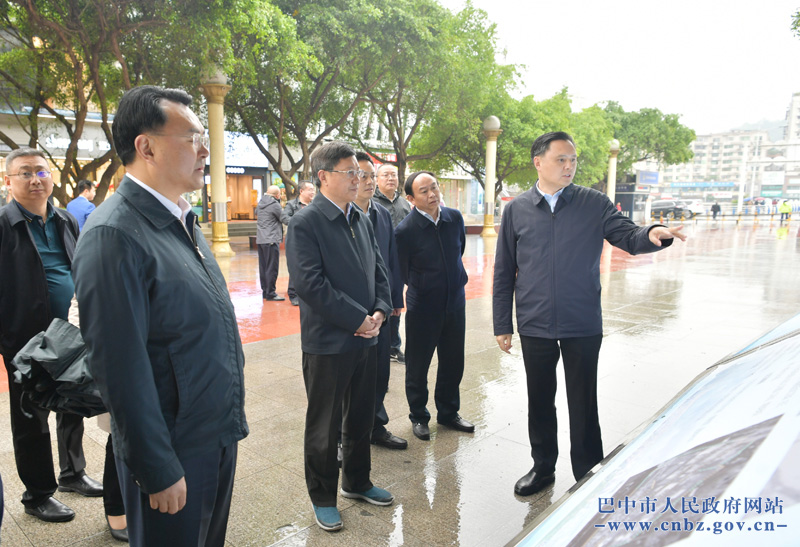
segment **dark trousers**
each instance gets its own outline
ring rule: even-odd
[[[558,455],[557,420],[555,403],[556,387],[556,366],[561,355],[564,366],[570,425],[571,460],[574,478],[578,480],[603,458],[603,452],[597,405],[597,366],[602,334],[596,336],[556,339],[520,336],[523,356],[527,378],[529,422],[529,434],[535,471],[545,474],[554,472]]]
[[[339,471],[337,460],[337,440],[339,427],[342,426],[342,489],[351,492],[363,492],[373,487],[370,481],[370,438],[375,410],[376,360],[376,346],[339,354],[323,355],[303,353],[303,373],[308,401],[305,427],[304,454],[306,483],[313,504],[320,507],[331,507],[336,506]]]
[[[385,408],[384,401],[388,388],[391,364],[390,363],[390,350],[391,326],[385,323],[381,328],[378,338],[377,351],[376,383],[375,398],[375,414],[372,432],[372,436],[376,437],[384,434],[389,420],[387,412]]]
[[[276,289],[276,281],[278,276],[279,266],[280,252],[278,244],[258,244],[259,272],[261,289],[263,298],[273,297],[277,296]]]
[[[412,422],[428,423],[430,415],[426,407],[428,399],[428,373],[434,350],[438,353],[438,368],[434,395],[438,422],[447,422],[453,420],[460,409],[460,397],[459,388],[464,369],[465,308],[458,311],[447,313],[408,311],[406,315],[406,393],[410,411],[409,417]]]
[[[290,299],[297,298],[297,294],[292,280],[290,276],[288,280],[287,295]]]
[[[390,316],[389,320],[389,324],[391,331],[391,336],[390,345],[391,349],[401,349],[402,341],[400,335],[400,316]]]
[[[3,355],[3,360],[8,374],[11,427],[16,464],[19,476],[26,489],[21,500],[25,506],[34,507],[45,501],[56,491],[57,485],[54,469],[48,418],[50,412],[32,404],[27,397],[23,398],[22,386],[14,382],[12,360],[13,356]],[[59,482],[66,483],[84,476],[85,461],[82,443],[84,429],[82,417],[76,415],[56,413],[56,427],[60,469]]]
[[[103,498],[105,514],[111,516],[120,516],[125,515],[125,510],[113,449],[113,444],[112,437],[109,433],[106,448],[103,479]]]
[[[150,508],[149,496],[137,486],[130,471],[121,459],[116,460],[125,505],[130,545],[136,547],[164,546],[177,547],[224,547],[232,494],[237,456],[237,442],[226,447],[214,449],[197,456],[181,458],[187,486],[186,506],[173,515]]]

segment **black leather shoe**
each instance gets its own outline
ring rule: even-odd
[[[377,436],[373,436],[371,440],[372,444],[391,449],[406,449],[408,445],[406,440],[396,436],[387,430],[385,430],[383,434]]]
[[[278,295],[274,295],[276,296],[268,296],[264,298],[265,300],[270,301],[285,301],[285,298]]]
[[[475,430],[475,426],[471,423],[462,418],[460,415],[456,414],[455,418],[447,422],[437,422],[442,425],[462,432],[473,433]]]
[[[522,496],[528,496],[540,491],[555,481],[554,473],[546,474],[535,472],[532,468],[530,472],[517,481],[514,488],[515,494]]]
[[[47,522],[66,522],[72,520],[75,516],[74,511],[64,504],[52,497],[50,497],[40,505],[33,507],[25,506],[25,513],[33,516]]]
[[[129,542],[129,539],[127,526],[122,529],[116,529],[112,528],[108,519],[108,515],[106,515],[107,524],[112,538],[122,542]]]
[[[299,301],[298,297],[293,297],[295,298],[290,298],[290,302],[292,306],[299,306]]]
[[[417,422],[413,422],[412,429],[414,435],[421,440],[430,440],[430,431],[428,425],[425,423]]]
[[[63,492],[75,492],[86,497],[99,497],[103,495],[103,485],[99,482],[85,475],[76,480],[69,482],[59,484],[58,491]]]

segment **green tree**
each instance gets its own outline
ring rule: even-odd
[[[473,119],[465,131],[459,134],[438,158],[424,162],[425,167],[440,172],[449,170],[454,166],[461,168],[475,178],[483,187],[485,174],[485,141],[482,130],[482,120],[493,114],[500,118],[503,131],[498,140],[495,192],[497,196],[506,183],[512,183],[524,188],[530,188],[538,177],[530,156],[531,145],[538,136],[550,131],[567,131],[575,139],[579,156],[578,171],[575,180],[576,184],[591,186],[603,177],[608,156],[608,142],[611,137],[611,127],[600,108],[593,107],[574,114],[571,109],[571,101],[566,88],[552,97],[538,102],[531,95],[518,100],[503,92],[494,96],[477,118]]]
[[[663,114],[660,110],[653,108],[644,108],[635,112],[626,112],[618,103],[611,101],[603,108],[614,129],[614,137],[620,141],[621,149],[618,158],[618,180],[620,180],[630,171],[633,164],[640,161],[653,160],[663,165],[671,165],[685,163],[694,157],[689,145],[696,139],[695,131],[681,124],[677,114]]]
[[[382,82],[367,93],[369,104],[361,115],[383,127],[397,160],[388,162],[397,165],[402,180],[409,163],[433,159],[445,149],[456,135],[463,134],[463,128],[474,121],[475,114],[482,110],[497,82],[510,82],[513,68],[499,65],[495,62],[496,46],[495,26],[488,21],[485,12],[474,8],[468,3],[460,13],[453,14],[432,0],[412,0],[413,11],[416,15],[417,39],[412,50],[391,65],[390,72]],[[370,142],[359,127],[352,127],[348,136],[368,151],[376,155],[387,151],[376,148],[375,142]]]
[[[231,118],[232,127],[247,132],[270,162],[289,190],[296,186],[291,177],[300,172],[304,178],[310,177],[310,154],[326,140],[345,133],[344,125],[353,123],[354,112],[366,99],[368,93],[381,83],[395,63],[413,52],[419,37],[416,14],[408,0],[399,0],[389,3],[377,0],[354,2],[350,0],[279,0],[278,5],[296,21],[298,38],[308,46],[290,63],[277,64],[270,56],[253,50],[251,44],[239,44],[237,51],[255,67],[253,77],[246,81],[234,75],[234,88],[226,99],[227,112],[234,114]],[[258,134],[267,134],[275,140],[269,148],[259,139]]]
[[[279,39],[294,30],[294,23],[265,0],[213,0],[200,4],[187,0],[52,0],[32,2],[13,0],[0,5],[0,17],[8,37],[5,50],[0,55],[0,86],[20,125],[28,134],[28,144],[42,148],[61,173],[52,193],[60,202],[67,203],[77,181],[103,169],[96,201],[101,201],[121,161],[113,152],[110,117],[122,93],[134,85],[150,83],[188,89],[194,94],[201,79],[219,68],[228,72],[247,73],[249,66],[234,54],[233,36],[254,35],[277,58],[276,44],[285,45]],[[79,142],[84,139],[88,118],[97,115],[107,143],[105,152],[86,163],[78,160]],[[52,150],[40,137],[44,122],[60,126],[68,137],[68,148]],[[17,146],[9,135],[0,134],[0,140],[13,147]],[[196,108],[202,109],[202,101],[196,101]]]

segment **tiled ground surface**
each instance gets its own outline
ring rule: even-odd
[[[462,388],[462,415],[478,425],[474,436],[432,428],[433,439],[426,444],[412,437],[403,390],[403,367],[394,363],[387,401],[391,431],[410,440],[408,451],[395,452],[377,448],[372,452],[373,481],[395,493],[396,504],[386,508],[340,500],[345,529],[335,534],[323,532],[314,523],[302,475],[302,432],[306,402],[300,368],[298,312],[287,303],[262,302],[257,284],[257,259],[242,243],[233,244],[238,256],[224,262],[246,346],[247,413],[252,433],[241,445],[228,538],[229,546],[299,545],[450,545],[479,546],[504,545],[573,484],[568,458],[568,437],[565,396],[561,388],[558,398],[562,457],[554,486],[530,498],[515,497],[512,484],[530,468],[523,366],[517,340],[510,356],[497,350],[491,330],[491,299],[492,245],[470,235],[466,260],[470,275],[467,310],[467,363]],[[800,235],[797,224],[782,228],[763,222],[759,225],[723,226],[701,221],[688,228],[691,240],[655,255],[631,257],[617,251],[604,256],[602,270],[605,334],[600,364],[599,401],[606,453],[610,451],[633,429],[650,416],[703,369],[800,311]],[[46,524],[24,514],[19,499],[22,489],[14,467],[6,394],[0,394],[0,462],[6,505],[0,537],[3,546],[115,545],[106,531],[101,500],[60,493],[56,496],[77,511],[76,520],[63,524]],[[105,434],[89,419],[84,443],[91,476],[101,478]],[[286,270],[282,263],[279,291],[286,289]]]

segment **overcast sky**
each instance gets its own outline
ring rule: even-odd
[[[608,2],[593,0],[552,1],[528,0],[473,0],[473,5],[486,11],[497,27],[500,48],[507,50],[506,62],[526,65],[518,95],[533,94],[538,101],[552,96],[564,86],[568,86],[575,110],[606,100],[616,100],[628,111],[652,106],[666,113],[681,114],[681,122],[701,134],[720,131],[763,120],[783,120],[793,92],[800,92],[800,39],[790,31],[791,17],[800,7],[800,0],[614,0]],[[442,5],[456,12],[464,6],[464,0],[439,0]]]

